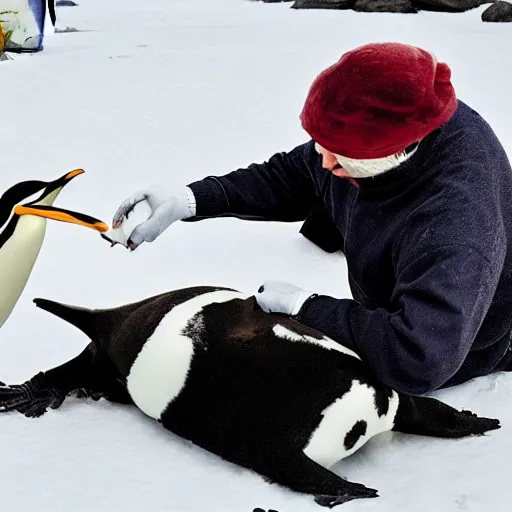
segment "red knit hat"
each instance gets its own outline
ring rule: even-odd
[[[356,159],[369,159],[386,157],[402,151],[409,145],[421,139],[447,121],[457,108],[457,98],[451,82],[451,71],[447,64],[437,62],[434,56],[425,50],[413,46],[397,43],[375,43],[359,47],[342,55],[339,61],[322,72],[312,84],[300,117],[303,127],[316,142],[333,153]]]

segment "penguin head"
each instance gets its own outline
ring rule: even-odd
[[[27,181],[16,184],[4,193],[0,199],[0,227],[5,224],[10,217],[19,217],[25,215],[33,215],[45,218],[84,226],[100,232],[108,231],[108,226],[100,220],[84,214],[52,206],[54,202],[64,187],[77,176],[85,172],[81,169],[76,169],[51,182],[35,181]],[[30,199],[38,193],[41,194],[34,199]]]

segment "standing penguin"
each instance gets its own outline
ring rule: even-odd
[[[40,416],[50,408],[58,408],[67,396],[74,394],[134,405],[172,432],[229,461],[253,470],[267,479],[300,493],[314,495],[317,504],[331,508],[353,499],[377,497],[376,490],[343,479],[328,469],[335,463],[353,453],[378,433],[391,430],[420,435],[454,438],[484,433],[500,426],[498,420],[478,417],[467,411],[461,412],[432,398],[403,396],[379,383],[368,368],[356,354],[318,332],[282,315],[264,313],[258,306],[254,296],[246,296],[234,290],[211,287],[195,287],[164,293],[138,302],[109,309],[86,309],[43,299],[34,299],[37,306],[67,321],[85,333],[92,340],[78,356],[60,366],[38,374],[23,384],[0,387],[0,411],[18,411],[30,417]]]
[[[21,182],[8,189],[0,198],[0,227],[5,226],[0,235],[0,328],[4,324],[12,312],[28,280],[43,243],[48,219],[77,224],[102,232],[108,231],[108,226],[99,220],[83,214],[54,207],[53,204],[63,188],[75,177],[85,172],[81,169],[76,169],[51,182],[37,181],[27,181]],[[39,197],[29,200],[33,196],[39,193]]]

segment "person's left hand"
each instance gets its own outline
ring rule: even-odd
[[[256,299],[259,305],[265,312],[278,313],[293,316],[297,315],[305,301],[311,296],[314,295],[313,292],[307,291],[285,282],[268,280],[257,290]]]

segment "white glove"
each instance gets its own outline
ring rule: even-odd
[[[259,305],[265,312],[274,313],[280,313],[291,316],[297,315],[305,302],[308,298],[315,294],[285,282],[268,280],[260,287],[256,295],[256,299]]]
[[[195,200],[192,190],[188,187],[181,188],[172,194],[166,193],[161,187],[153,187],[149,189],[140,190],[121,203],[116,212],[113,218],[113,227],[117,228],[138,202],[146,200],[151,210],[151,213],[148,219],[135,227],[129,237],[129,245],[130,249],[134,250],[143,242],[152,242],[159,236],[173,223],[195,215],[196,211]]]

